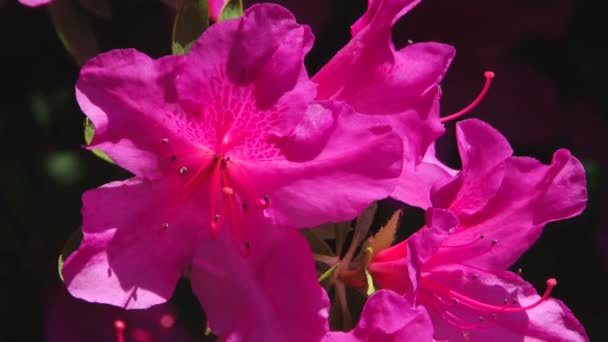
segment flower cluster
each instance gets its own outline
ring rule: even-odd
[[[546,223],[580,214],[587,199],[584,172],[581,163],[566,150],[558,150],[548,166],[528,157],[515,157],[506,139],[488,124],[472,118],[457,123],[457,142],[462,162],[461,170],[449,169],[435,157],[434,142],[445,130],[443,123],[468,111],[486,92],[493,74],[489,72],[481,96],[462,112],[440,117],[440,83],[455,53],[454,47],[439,43],[412,43],[397,51],[392,42],[391,26],[420,1],[412,0],[369,0],[368,10],[352,27],[352,39],[311,79],[303,62],[315,39],[308,26],[298,24],[291,13],[279,5],[261,4],[248,8],[241,17],[210,25],[187,54],[153,59],[133,49],[115,50],[97,56],[83,66],[75,89],[78,103],[97,131],[88,149],[100,149],[134,177],[110,183],[83,194],[83,241],[65,262],[62,271],[68,291],[75,297],[132,309],[145,308],[167,301],[181,276],[186,276],[207,315],[211,331],[227,341],[490,341],[583,341],[588,339],[582,326],[563,303],[549,296],[557,280],[550,278],[542,295],[509,268],[539,237]],[[369,294],[357,324],[349,331],[330,331],[330,299],[319,281],[312,250],[300,229],[331,223],[347,226],[371,204],[388,196],[426,211],[426,224],[407,239],[392,245],[396,224],[368,239],[369,209],[357,221],[357,226],[348,252],[326,259],[336,296],[343,297],[347,286]],[[223,6],[211,1],[214,13]]]

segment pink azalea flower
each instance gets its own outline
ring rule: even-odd
[[[404,142],[404,162],[401,179],[391,197],[416,205],[420,204],[420,189],[409,182],[430,145],[444,130],[439,118],[439,102],[440,92],[438,84],[442,79],[454,55],[455,51],[453,47],[445,44],[430,42],[411,44],[399,50],[395,49],[392,40],[392,25],[402,16],[420,2],[419,0],[369,0],[367,12],[352,26],[352,40],[328,62],[312,79],[319,85],[317,99],[337,99],[346,101],[358,112],[367,114],[371,117],[390,123],[400,135]]]
[[[44,342],[66,342],[99,341],[108,342],[121,341],[115,337],[118,333],[116,325],[120,322],[123,327],[121,333],[125,341],[140,342],[191,342],[192,338],[180,321],[173,306],[170,302],[156,306],[148,310],[124,310],[120,308],[108,305],[90,303],[71,297],[62,284],[48,289],[43,293],[45,305]]]
[[[501,341],[520,341],[525,338],[555,341],[581,341],[588,340],[584,329],[566,306],[560,301],[548,297],[556,281],[549,278],[546,292],[540,297],[534,288],[518,275],[507,270],[539,237],[546,223],[580,214],[586,203],[585,175],[581,163],[564,149],[556,151],[550,165],[544,165],[532,158],[512,156],[512,150],[504,137],[484,122],[470,118],[457,124],[458,145],[463,165],[463,171],[432,193],[432,205],[446,212],[440,224],[433,224],[439,217],[427,215],[427,226],[403,242],[375,254],[369,269],[377,286],[415,298],[416,304],[427,307],[433,321],[436,339],[454,341],[476,340],[487,341],[501,335]],[[448,213],[456,214],[451,220]]]
[[[52,0],[18,0],[21,4],[32,7],[36,7],[46,5],[54,1]]]
[[[345,332],[333,331],[328,333],[322,341],[326,342],[337,341],[343,342],[370,341],[382,341],[386,342],[395,341],[413,341],[428,342],[432,341],[433,331],[432,323],[426,310],[420,306],[415,307],[403,297],[390,290],[379,290],[369,297],[364,307],[359,321],[356,327],[350,332]]]
[[[391,193],[401,169],[402,141],[387,125],[368,124],[368,117],[354,113],[343,102],[316,100],[315,84],[308,79],[302,60],[314,41],[309,27],[297,24],[290,13],[280,6],[267,4],[250,7],[241,18],[210,26],[186,56],[168,56],[155,60],[135,50],[115,50],[95,57],[82,68],[76,91],[78,103],[97,129],[90,148],[101,148],[119,165],[135,175],[129,180],[110,183],[83,194],[83,243],[66,261],[63,272],[69,291],[78,298],[130,308],[145,308],[164,301],[170,296],[179,277],[186,272],[216,334],[238,340],[316,340],[326,331],[328,299],[317,281],[311,252],[304,238],[292,228],[313,226],[326,222],[352,219],[371,202]]]

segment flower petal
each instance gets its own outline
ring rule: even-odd
[[[311,104],[306,118],[294,131],[293,135],[278,142],[286,159],[251,167],[248,173],[260,193],[269,195],[270,205],[266,212],[277,224],[298,227],[311,227],[328,222],[336,222],[352,219],[373,201],[387,197],[393,190],[401,169],[402,143],[398,136],[385,123],[377,124],[367,116],[353,113],[348,106],[333,102]]]
[[[401,201],[411,206],[415,206],[424,209],[428,208],[432,206],[431,197],[431,192],[434,186],[446,182],[454,176],[458,171],[450,168],[443,164],[436,158],[434,144],[431,144],[420,164],[416,164],[415,161],[404,161],[403,170],[396,187],[391,196],[391,197]],[[406,158],[410,155],[406,153]]]
[[[367,114],[386,115],[385,120],[390,120],[395,129],[408,146],[404,151],[411,154],[404,159],[420,162],[429,144],[443,132],[443,127],[439,121],[439,91],[438,84],[443,77],[454,55],[453,46],[437,43],[422,43],[410,45],[396,52],[391,39],[391,27],[393,22],[415,5],[417,1],[405,0],[387,0],[370,2],[370,9],[367,14],[369,23],[312,78],[319,85],[317,99],[335,99],[347,101],[358,112]]]
[[[68,289],[73,296],[93,302],[100,302],[128,308],[145,308],[165,301],[170,297],[179,278],[186,268],[193,252],[197,230],[200,224],[192,204],[186,203],[172,216],[170,203],[175,203],[174,189],[175,181],[170,178],[159,181],[144,181],[134,178],[123,182],[113,182],[97,189],[90,190],[83,195],[83,229],[84,237],[79,249],[69,256],[64,265],[62,272]],[[170,222],[168,227],[163,227],[166,222]]]
[[[272,4],[253,5],[246,10],[241,18],[225,21],[211,27],[205,31],[189,52],[188,60],[177,82],[180,101],[186,110],[197,118],[200,135],[215,147],[216,141],[224,138],[231,133],[241,135],[240,140],[257,140],[261,145],[269,132],[279,135],[287,134],[301,121],[307,105],[315,96],[314,85],[308,78],[303,62],[305,54],[312,48],[313,37],[309,26],[297,24],[292,14],[285,8]],[[270,131],[257,127],[271,124]]]
[[[413,304],[409,302],[401,296],[390,290],[379,290],[370,296],[365,304],[358,324],[354,329],[349,332],[329,332],[322,341],[396,341],[414,341],[429,342],[433,341],[433,328],[429,317],[425,309],[419,306],[414,308]]]
[[[27,6],[34,7],[45,5],[50,3],[55,0],[19,0],[20,3]]]
[[[351,33],[353,37],[367,27],[369,31],[374,28],[368,28],[376,15],[385,15],[387,18],[383,18],[383,22],[391,21],[391,26],[402,16],[408,12],[420,2],[420,0],[368,0],[368,8],[364,15],[357,20],[351,27]],[[392,16],[392,18],[387,17]]]
[[[504,176],[504,161],[512,155],[512,150],[506,139],[495,129],[483,121],[475,119],[468,119],[457,123],[457,132],[458,146],[462,162],[462,170],[460,174],[443,186],[438,186],[431,196],[433,207],[449,208],[461,218],[471,215],[485,206],[499,188]]]
[[[221,13],[221,11],[223,7],[228,0],[208,0],[209,16],[213,21],[217,21]]]
[[[509,302],[508,307],[522,307],[533,304],[541,298],[530,284],[513,273],[506,271],[495,274],[484,272],[476,268],[461,266],[456,266],[443,269],[433,269],[432,276],[433,280],[439,282],[453,290],[481,302],[496,306],[499,310],[492,317],[491,313],[473,310],[460,303],[445,305],[435,298],[433,303],[428,301],[429,296],[425,296],[425,301],[420,300],[419,304],[426,306],[435,326],[435,338],[439,340],[445,339],[451,341],[487,341],[492,340],[499,335],[501,341],[541,340],[546,341],[588,341],[587,337],[583,327],[566,306],[558,300],[548,299],[537,306],[526,311],[512,312],[500,312],[506,298]],[[462,324],[469,323],[477,328],[468,327],[463,329],[445,320],[446,314],[444,310],[448,312],[453,322],[457,320]],[[469,275],[474,273],[478,275],[474,278]],[[480,314],[484,319],[480,320]]]
[[[259,233],[250,235],[250,255],[242,256],[234,246],[234,242],[230,234],[222,230],[217,238],[204,239],[200,245],[199,252],[194,258],[192,266],[191,281],[193,289],[207,314],[212,331],[230,341],[318,341],[328,328],[327,325],[329,301],[326,294],[317,281],[312,254],[303,235],[292,229],[278,229],[261,220],[248,223]]]
[[[521,157],[509,157],[505,163],[504,179],[487,204],[474,215],[465,220],[459,216],[461,223],[457,230],[446,240],[446,244],[464,246],[459,248],[441,248],[437,255],[440,260],[467,260],[467,264],[489,269],[498,270],[510,267],[539,237],[545,224],[549,222],[574,216],[582,212],[587,200],[585,174],[582,164],[565,149],[555,151],[551,165],[545,165],[533,158]],[[496,240],[495,244],[489,251],[490,240]],[[482,234],[486,237],[485,242],[478,239]],[[470,243],[476,239],[479,243]]]
[[[174,84],[175,77],[184,61],[185,56],[168,56],[155,60],[133,49],[115,50],[99,55],[91,60],[81,69],[80,76],[76,86],[76,98],[81,108],[93,123],[97,131],[89,148],[100,148],[110,156],[117,164],[139,176],[156,179],[170,163],[169,152],[163,138],[171,143],[171,153],[192,150],[191,143],[185,139],[185,135],[181,134],[183,127],[176,118],[181,117],[181,110],[177,102]]]

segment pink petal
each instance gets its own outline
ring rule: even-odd
[[[463,221],[457,230],[445,243],[451,245],[464,245],[460,248],[441,248],[437,256],[443,260],[467,260],[468,264],[484,268],[497,270],[508,268],[539,238],[545,223],[574,216],[582,212],[587,200],[585,174],[582,164],[565,149],[555,151],[551,165],[545,165],[532,158],[512,157],[505,162],[504,178],[501,185],[487,205],[473,216]],[[486,236],[485,240],[473,244],[469,242],[477,240],[482,233]],[[492,239],[498,241],[489,251],[488,247]]]
[[[401,201],[411,206],[415,206],[424,209],[432,206],[431,199],[431,192],[434,186],[445,182],[452,178],[458,171],[451,169],[445,165],[436,158],[434,144],[431,144],[420,164],[416,164],[415,161],[405,161],[402,172],[396,187],[391,196],[391,197]]]
[[[190,334],[176,316],[176,308],[171,302],[155,306],[146,310],[124,310],[118,307],[87,302],[73,297],[62,284],[55,284],[49,288],[48,284],[41,295],[44,321],[44,336],[43,341],[48,342],[114,341],[116,341],[116,332],[113,326],[115,320],[120,319],[126,321],[127,329],[124,334],[133,338],[127,337],[127,341],[140,342],[193,342]],[[148,336],[154,336],[153,340],[147,339],[135,339],[138,333]],[[167,317],[172,320],[167,326]]]
[[[429,144],[443,132],[443,128],[439,121],[439,93],[437,85],[442,78],[454,54],[453,47],[437,43],[422,43],[409,45],[398,52],[394,51],[388,39],[382,46],[372,45],[361,51],[354,51],[355,48],[348,48],[353,44],[365,45],[370,43],[356,41],[363,35],[358,35],[323,68],[312,79],[319,84],[318,98],[332,98],[346,101],[358,112],[377,115],[384,115],[383,119],[391,122],[395,129],[408,144],[409,159],[420,161]]]
[[[344,221],[355,217],[374,200],[385,198],[390,194],[401,171],[402,141],[384,122],[376,123],[367,116],[354,113],[347,107],[335,102],[312,104],[307,113],[307,118],[294,129],[292,136],[286,137],[278,142],[286,159],[267,162],[248,171],[249,177],[256,186],[259,192],[269,194],[270,204],[266,212],[277,224],[300,227],[311,227],[327,222]]]
[[[223,7],[228,0],[208,0],[209,17],[214,21],[217,21],[221,13],[221,11]]]
[[[386,115],[383,119],[390,121],[407,145],[404,159],[420,162],[429,144],[443,132],[443,127],[440,123],[438,106],[439,94],[438,85],[454,55],[453,47],[438,43],[423,43],[410,45],[396,52],[391,39],[391,28],[394,21],[414,6],[416,2],[387,0],[371,2],[368,14],[369,23],[312,78],[319,85],[317,99],[343,99],[358,112],[367,114]]]
[[[492,197],[500,186],[504,173],[504,161],[512,155],[512,150],[506,139],[496,130],[485,122],[475,119],[468,119],[457,123],[457,132],[458,146],[462,162],[462,171],[459,175],[444,186],[440,188],[431,195],[433,204],[435,207],[449,208],[461,218],[473,214],[482,208]]]
[[[440,207],[447,207],[459,217],[460,225],[433,259],[434,264],[459,261],[487,269],[501,270],[509,267],[537,240],[547,222],[575,216],[584,210],[587,198],[585,175],[582,164],[565,149],[555,152],[551,165],[545,165],[534,159],[522,157],[511,157],[512,151],[503,137],[488,125],[478,120],[469,119],[458,124],[459,146],[463,161],[463,172],[433,194],[433,203]]]
[[[191,49],[183,71],[177,82],[180,101],[189,114],[198,119],[195,128],[205,145],[216,144],[219,135],[239,135],[235,138],[253,147],[248,148],[246,157],[253,158],[260,153],[254,147],[269,145],[265,139],[270,134],[283,135],[289,133],[301,120],[308,104],[315,96],[313,83],[309,81],[303,62],[304,56],[312,47],[313,37],[309,27],[297,24],[292,14],[281,6],[269,4],[251,6],[241,18],[212,25],[199,39]],[[230,129],[229,133],[221,131]]]
[[[45,5],[46,5],[54,1],[55,0],[18,0],[19,2],[20,3],[27,6],[34,7]]]
[[[420,0],[368,0],[368,8],[364,15],[357,20],[351,27],[351,33],[353,37],[364,29],[372,30],[375,29],[373,26],[369,27],[375,16],[380,15],[388,16],[392,15],[392,18],[382,18],[384,22],[391,20],[391,26],[402,16],[408,12],[420,2]],[[398,10],[398,14],[394,15],[394,14]]]
[[[318,283],[311,251],[305,239],[299,232],[289,229],[276,229],[261,219],[256,222],[249,223],[262,233],[252,235],[250,254],[244,258],[234,247],[234,242],[228,233],[221,231],[219,237],[203,240],[192,264],[191,284],[208,317],[210,326],[214,333],[224,337],[229,341],[318,341],[328,328],[327,325],[329,301],[325,292]]]
[[[184,134],[183,115],[178,104],[173,83],[185,57],[181,56],[169,56],[155,60],[133,49],[115,50],[96,56],[83,66],[76,87],[76,97],[81,108],[97,128],[90,148],[99,148],[105,151],[117,164],[139,176],[150,178],[158,178],[170,163],[169,149],[162,143],[165,138],[171,142],[171,152],[193,150],[192,143],[187,140],[188,135]]]
[[[354,329],[349,332],[329,332],[322,341],[392,341],[396,342],[401,341],[433,341],[433,328],[429,317],[425,309],[419,306],[415,307],[403,297],[390,290],[379,290],[369,297],[364,307],[358,324]]]
[[[174,194],[175,180],[170,178],[152,182],[134,178],[127,181],[110,183],[102,187],[86,192],[83,196],[83,226],[84,238],[79,249],[69,256],[63,268],[64,279],[70,293],[74,296],[88,301],[106,303],[127,308],[145,308],[165,301],[170,297],[179,278],[186,268],[191,257],[200,223],[197,219],[202,203],[186,203],[173,213],[171,204],[178,200]],[[168,228],[162,226],[167,222],[172,222]]]
[[[588,339],[582,326],[567,307],[557,300],[551,299],[544,301],[539,305],[529,310],[516,312],[500,312],[506,298],[509,303],[506,307],[522,307],[533,304],[541,298],[530,284],[511,272],[506,271],[495,274],[483,272],[477,268],[458,266],[441,269],[432,269],[432,276],[433,280],[477,301],[492,305],[499,308],[492,317],[491,312],[483,312],[470,309],[461,303],[445,305],[440,303],[436,298],[433,302],[429,301],[430,296],[420,297],[420,304],[426,306],[433,321],[435,329],[435,338],[439,340],[446,339],[450,341],[465,341],[462,328],[447,322],[442,314],[443,310],[448,310],[449,314],[459,319],[461,324],[470,323],[479,327],[474,328],[470,327],[465,330],[471,341],[486,341],[495,340],[496,336],[500,336],[501,341],[539,340],[546,341],[587,341]],[[480,326],[480,316],[485,317]],[[478,274],[474,279],[471,274]]]

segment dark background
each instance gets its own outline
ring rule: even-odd
[[[554,150],[565,146],[582,160],[587,170],[590,202],[582,215],[566,221],[549,224],[540,240],[515,267],[522,267],[524,276],[542,291],[545,279],[554,275],[559,282],[552,295],[565,301],[586,328],[591,340],[607,340],[608,306],[605,279],[608,263],[608,183],[604,177],[608,168],[607,139],[607,101],[604,84],[607,71],[601,26],[604,16],[596,2],[579,0],[523,0],[503,1],[469,0],[454,1],[426,0],[395,26],[395,44],[400,47],[409,39],[416,41],[434,40],[454,44],[457,56],[443,83],[442,113],[446,115],[468,104],[476,95],[483,83],[482,72],[487,69],[496,71],[495,82],[481,105],[468,115],[489,121],[509,139],[518,155],[530,155],[548,163]],[[81,148],[83,116],[76,104],[73,91],[79,68],[63,47],[54,31],[47,7],[31,9],[9,0],[0,0],[0,171],[0,318],[0,341],[110,341],[114,340],[112,320],[121,317],[129,322],[127,341],[186,341],[201,337],[205,327],[203,315],[186,282],[181,282],[170,304],[147,311],[126,312],[103,305],[85,303],[71,298],[63,288],[57,273],[57,258],[66,239],[80,225],[80,198],[82,191],[129,175],[119,168],[104,162]],[[171,8],[152,0],[111,1],[112,20],[90,17],[102,50],[133,47],[156,57],[170,53]],[[318,39],[306,62],[312,75],[349,39],[349,27],[366,8],[365,0],[294,0],[281,2],[294,11],[299,20],[312,26]],[[447,134],[439,140],[440,155],[456,167],[454,123],[447,123]],[[178,320],[171,328],[159,329],[159,317],[168,313]]]

